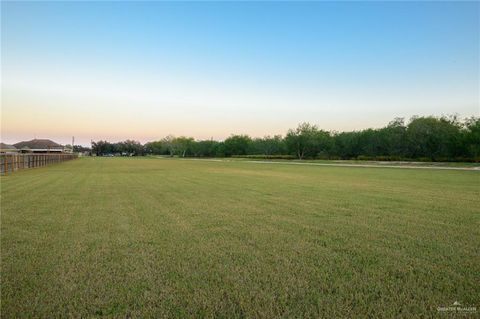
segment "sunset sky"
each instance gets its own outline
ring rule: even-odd
[[[408,118],[414,115],[437,115],[458,113],[462,117],[479,115],[480,6],[479,2],[301,2],[135,2],[2,2],[1,47],[2,55],[1,140],[8,143],[35,138],[50,138],[61,143],[69,143],[74,135],[78,144],[88,145],[90,140],[106,139],[116,141],[131,138],[143,142],[159,139],[169,134],[222,139],[233,133],[244,133],[254,136],[284,133],[301,122],[308,121],[328,130],[351,130],[383,126],[396,117]]]

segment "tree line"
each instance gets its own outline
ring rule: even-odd
[[[92,141],[91,148],[92,153],[98,156],[107,155],[131,155],[138,156],[145,155],[145,146],[140,143],[140,142],[132,140],[128,140],[116,143],[112,143],[105,141],[100,140],[96,142]]]
[[[106,141],[92,142],[92,153],[97,155],[118,154],[141,155],[161,155],[185,157],[252,157],[296,159],[348,159],[371,160],[410,160],[433,161],[480,161],[480,117],[473,117],[461,120],[456,116],[433,117],[435,116],[419,117],[411,117],[407,124],[402,118],[396,118],[384,127],[377,129],[366,129],[358,131],[340,132],[322,130],[318,126],[307,123],[300,123],[297,128],[288,130],[285,136],[276,135],[259,138],[253,138],[247,135],[232,135],[223,141],[209,140],[196,140],[191,137],[182,136],[178,137],[170,135],[160,140],[147,143],[143,145],[136,141],[129,140],[117,143],[110,143]]]

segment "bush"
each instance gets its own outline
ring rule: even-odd
[[[317,154],[316,159],[323,160],[329,160],[332,158],[326,154]]]
[[[375,159],[375,158],[370,156],[360,155],[356,157],[357,160],[366,161],[376,160]]]
[[[457,157],[452,160],[455,162],[466,162],[479,163],[480,161],[480,157]]]

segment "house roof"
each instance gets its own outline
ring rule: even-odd
[[[0,149],[2,149],[15,150],[16,148],[15,146],[3,143],[0,143]]]
[[[19,149],[25,148],[36,149],[48,149],[63,148],[63,146],[59,144],[48,139],[35,139],[28,141],[24,141],[14,144],[15,147]]]

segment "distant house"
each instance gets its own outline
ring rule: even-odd
[[[48,139],[32,139],[34,140],[20,142],[13,145],[18,150],[22,153],[71,153],[72,151],[70,148],[66,148],[59,144]]]
[[[19,150],[13,145],[9,145],[4,143],[0,143],[0,153],[5,154],[19,153],[18,152]]]

